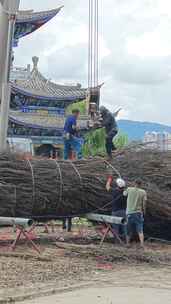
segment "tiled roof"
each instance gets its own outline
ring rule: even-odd
[[[9,116],[11,121],[15,122],[20,125],[26,125],[32,127],[39,128],[37,127],[44,128],[48,128],[59,129],[63,130],[65,119],[65,117],[63,116],[52,115],[52,116],[45,115],[41,115],[36,113],[24,113],[17,111],[10,111],[10,116]],[[81,117],[78,123],[82,129],[86,128],[87,126],[88,117]]]
[[[16,111],[10,111],[10,116],[11,120],[16,121],[18,124],[23,125],[21,124],[25,125],[25,124],[38,126],[48,128],[55,128],[62,129],[64,125],[64,120],[65,120],[64,116],[47,116],[41,115],[34,113],[24,113]]]
[[[81,85],[71,86],[57,84],[47,79],[39,72],[38,67],[38,57],[33,57],[33,69],[29,78],[28,79],[23,81],[22,80],[14,82],[12,88],[14,92],[19,92],[24,94],[25,95],[32,96],[32,95],[38,98],[46,99],[63,100],[73,100],[82,99],[86,98],[87,90],[88,89],[83,89],[79,86]]]
[[[18,46],[18,43],[19,39],[30,34],[31,33],[35,31],[39,28],[45,24],[57,15],[60,11],[62,7],[59,7],[59,8],[47,11],[42,12],[26,11],[20,11],[17,16],[17,19],[15,25],[14,37],[13,44],[14,47]]]
[[[59,12],[63,7],[62,5],[61,7],[54,9],[45,11],[37,12],[32,11],[34,10],[26,11],[19,11],[19,14],[18,12],[16,23],[31,22],[35,21],[42,20],[45,18],[52,18],[59,13]]]

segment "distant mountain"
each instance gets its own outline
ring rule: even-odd
[[[167,131],[165,132],[171,133],[171,126],[164,125],[156,123],[147,122],[143,122],[127,120],[118,120],[118,125],[121,131],[128,135],[130,141],[131,140],[139,140],[143,139],[145,132],[149,131],[150,132],[154,131],[158,132],[162,132]]]

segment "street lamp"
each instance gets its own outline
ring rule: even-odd
[[[12,47],[13,41],[16,16],[19,8],[20,0],[0,0],[0,28],[0,43],[1,47],[0,58],[0,74],[1,72],[0,87],[1,108],[0,127],[0,152],[6,151],[7,146],[7,142],[8,122],[10,102],[11,93],[10,76],[10,72],[12,53]]]

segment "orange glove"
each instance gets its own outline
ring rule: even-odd
[[[111,176],[109,176],[107,180],[106,186],[106,190],[109,191],[110,191],[111,187],[111,184],[113,180],[113,177]]]

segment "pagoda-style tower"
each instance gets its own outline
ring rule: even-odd
[[[47,79],[39,70],[38,66],[39,58],[35,56],[32,59],[33,63],[33,67],[31,71],[29,64],[26,69],[18,69],[13,68],[11,80],[12,88],[10,108],[9,123],[8,134],[9,142],[21,139],[27,139],[33,143],[35,154],[44,155],[48,156],[62,150],[63,144],[63,130],[67,107],[71,104],[81,101],[86,100],[88,91],[87,89],[83,89],[80,84],[72,85],[64,85],[58,84]],[[17,21],[15,27],[14,46],[17,46],[19,39],[33,32],[51,19],[59,13],[61,8],[49,11],[36,13],[32,11],[26,11],[18,13]],[[82,130],[87,129],[88,121],[88,115],[89,107],[87,110],[87,115],[81,118],[79,123]],[[18,73],[18,77],[14,75]]]
[[[87,89],[83,89],[80,84],[70,86],[57,84],[45,78],[38,69],[38,65],[39,57],[32,57],[33,64],[33,68],[26,80],[15,80],[12,84],[12,91],[10,108],[9,127],[9,136],[14,138],[15,137],[30,138],[33,142],[35,149],[43,145],[50,145],[57,149],[61,148],[63,141],[63,129],[65,118],[65,112],[67,107],[72,103],[84,100],[86,99]],[[87,127],[87,119],[85,117],[80,120],[80,125],[83,130]]]

